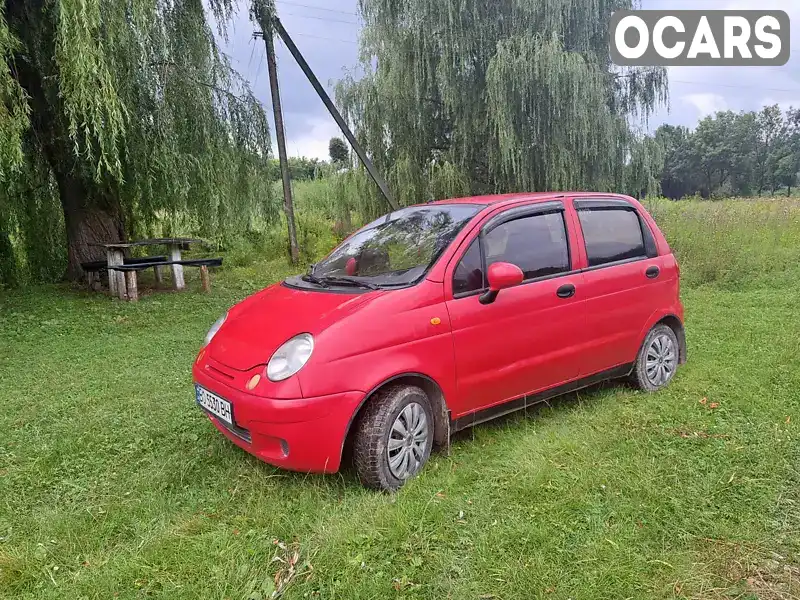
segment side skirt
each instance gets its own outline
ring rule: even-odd
[[[606,381],[629,376],[635,364],[630,363],[580,379],[534,394],[526,396],[468,414],[450,422],[450,434],[499,417],[543,403],[552,398],[566,394]]]

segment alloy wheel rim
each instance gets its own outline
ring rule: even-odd
[[[429,434],[429,427],[426,414],[422,406],[416,402],[412,402],[403,409],[395,420],[390,431],[387,447],[387,456],[391,473],[400,480],[405,480],[417,473],[421,467],[427,445]]]
[[[660,386],[665,384],[671,379],[675,372],[677,361],[677,355],[674,342],[668,335],[663,334],[654,338],[647,350],[646,363],[646,375],[649,382],[655,386]]]

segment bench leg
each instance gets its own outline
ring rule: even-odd
[[[113,271],[112,274],[116,280],[117,295],[120,300],[127,300],[127,289],[126,282],[125,273],[120,271]]]
[[[171,265],[173,278],[173,285],[176,290],[180,291],[185,289],[184,272],[182,265],[175,264]],[[172,246],[170,250],[171,261],[181,261],[181,251],[180,246]]]
[[[134,302],[138,301],[137,271],[127,271],[125,275],[127,287],[127,296],[129,301]]]
[[[200,265],[201,286],[203,291],[208,293],[210,290],[210,280],[208,268],[206,265]]]
[[[126,284],[124,271],[116,271],[109,268],[109,287],[113,296],[116,290],[116,295],[123,301],[126,297]],[[113,249],[110,251],[112,256],[111,259],[113,262],[108,264],[111,266],[120,266],[124,264],[124,255],[122,250]]]
[[[117,295],[117,285],[116,272],[111,270],[110,268],[116,265],[116,255],[114,250],[108,248],[107,253],[107,265],[110,269],[107,272],[108,278],[108,282],[109,292],[111,296]]]
[[[162,269],[159,265],[154,268],[155,279],[157,287],[161,287],[163,284],[163,276]]]
[[[87,271],[86,274],[87,278],[88,286],[90,290],[94,288],[94,286],[95,272],[91,271]]]

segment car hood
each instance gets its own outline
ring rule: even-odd
[[[331,325],[354,313],[366,304],[387,293],[383,291],[344,293],[299,290],[282,284],[276,284],[245,300],[231,309],[226,321],[211,343],[209,349],[211,358],[233,369],[245,371],[268,362],[274,352],[284,343],[298,334],[309,333],[316,336]]]

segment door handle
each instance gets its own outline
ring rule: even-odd
[[[655,266],[651,266],[646,270],[645,275],[646,273],[647,278],[654,279],[658,277],[660,273],[660,271],[659,267]]]
[[[576,291],[576,287],[572,284],[566,284],[558,288],[557,292],[557,296],[560,298],[565,299],[569,298],[575,295]]]

